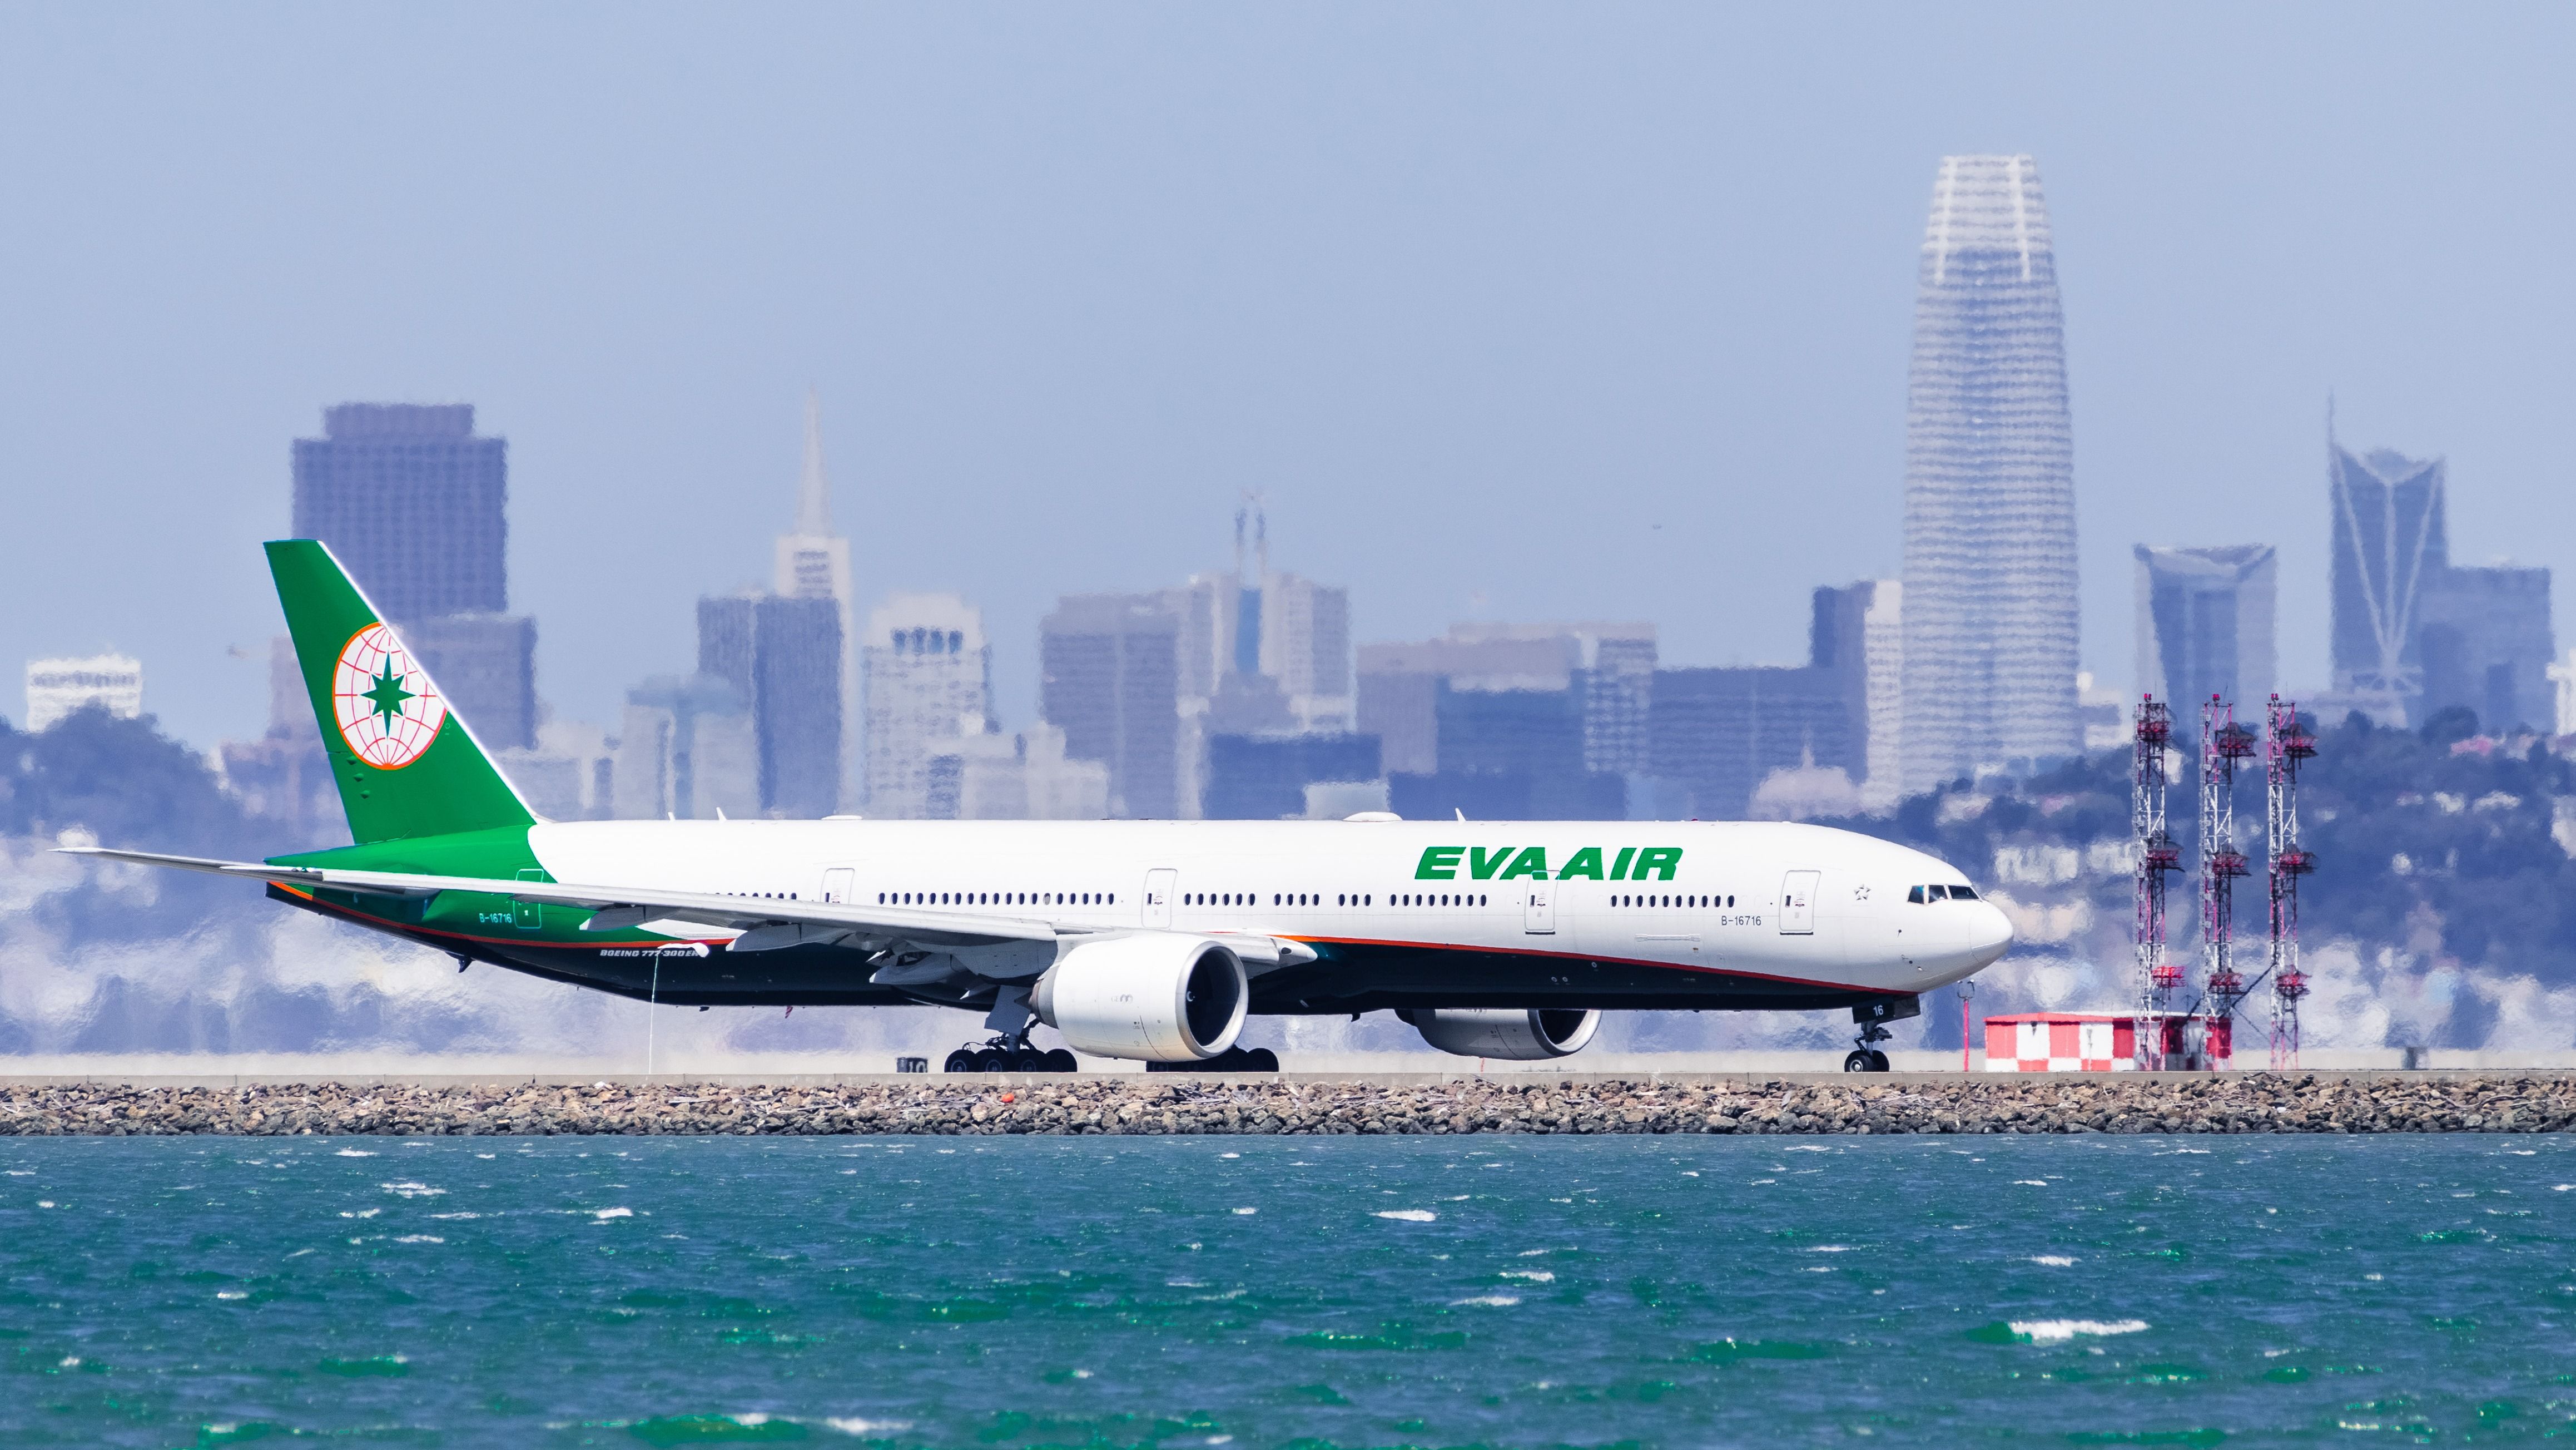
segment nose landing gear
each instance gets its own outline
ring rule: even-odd
[[[1871,1044],[1892,1039],[1892,1034],[1876,1022],[1865,1023],[1856,1040],[1858,1046],[1844,1058],[1843,1070],[1847,1072],[1886,1072],[1890,1070],[1890,1062],[1885,1053]]]

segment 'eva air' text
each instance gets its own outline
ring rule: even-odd
[[[1463,874],[1473,880],[1564,879],[1673,881],[1684,850],[1678,847],[1622,847],[1605,863],[1604,847],[1588,846],[1575,850],[1560,867],[1551,869],[1545,847],[1436,846],[1424,849],[1415,871],[1416,880],[1455,880]]]

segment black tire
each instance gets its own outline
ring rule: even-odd
[[[943,1063],[943,1071],[947,1073],[966,1073],[982,1071],[977,1059],[974,1050],[961,1047],[947,1055]]]
[[[1069,1049],[1059,1048],[1043,1053],[1044,1063],[1043,1071],[1058,1073],[1078,1073],[1078,1064],[1074,1054]]]
[[[1845,1057],[1842,1069],[1848,1073],[1866,1072],[1874,1070],[1871,1064],[1871,1055],[1867,1050],[1855,1049]]]
[[[1245,1051],[1241,1066],[1244,1071],[1274,1073],[1280,1070],[1279,1060],[1275,1052],[1267,1048],[1258,1048]]]
[[[1883,1073],[1891,1070],[1890,1062],[1884,1051],[1873,1049],[1869,1052],[1870,1062],[1870,1071]]]
[[[975,1050],[976,1071],[987,1073],[998,1073],[1011,1071],[1011,1056],[1007,1051],[988,1047]]]
[[[1012,1052],[1010,1070],[1025,1073],[1042,1073],[1050,1071],[1049,1053],[1044,1050],[1024,1046]]]

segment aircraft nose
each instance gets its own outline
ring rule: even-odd
[[[1991,903],[1982,900],[1973,904],[1975,917],[1971,927],[1973,960],[1976,968],[1981,968],[2000,958],[2012,944],[2015,936],[2011,923],[2002,911]]]

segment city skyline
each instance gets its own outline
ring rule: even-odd
[[[401,15],[173,23],[102,45],[84,20],[0,19],[26,72],[0,100],[25,133],[59,138],[5,163],[41,228],[0,239],[20,271],[50,280],[18,316],[7,452],[21,540],[0,578],[0,658],[142,652],[160,717],[201,746],[258,729],[271,618],[249,545],[289,530],[275,484],[283,444],[337,397],[472,401],[513,451],[513,606],[546,621],[539,668],[558,710],[603,721],[702,596],[753,584],[797,474],[796,400],[812,382],[831,408],[839,517],[869,588],[962,589],[993,621],[1003,717],[1032,717],[1036,617],[1064,591],[1162,586],[1169,560],[1217,555],[1235,493],[1264,489],[1280,547],[1355,592],[1358,639],[1429,638],[1455,620],[1657,619],[1668,659],[1717,665],[1796,661],[1812,583],[1895,575],[1908,295],[1926,171],[1943,152],[2031,152],[2048,167],[2079,434],[2084,662],[2111,689],[2130,682],[2127,551],[2134,542],[2277,541],[2286,685],[2323,684],[2315,414],[2331,389],[2355,433],[2485,481],[2498,505],[2456,521],[2455,557],[2568,567],[2576,546],[2514,526],[2548,502],[2558,449],[2547,423],[2576,366],[2546,345],[2576,286],[2547,243],[2567,230],[2572,192],[2546,141],[2570,120],[2554,66],[2576,21],[2503,8],[2450,22],[2294,7],[2233,20],[2220,48],[2176,16],[1886,16],[1855,41],[1828,17],[1639,8],[1594,21],[1320,9],[1216,16],[1186,34],[1115,14],[996,30],[969,17],[856,11],[683,27],[645,17],[607,37],[569,17],[521,16],[502,40]],[[705,84],[645,103],[630,79],[677,63]],[[122,571],[106,589],[90,553],[113,543]]]

